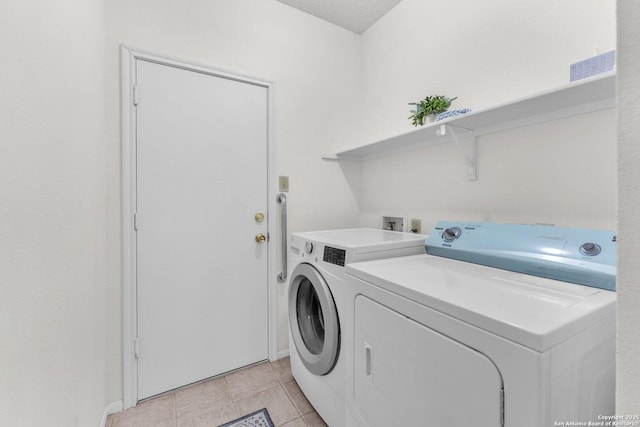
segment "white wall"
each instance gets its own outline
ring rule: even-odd
[[[357,111],[361,87],[360,37],[276,1],[250,0],[171,1],[167,0],[111,0],[106,2],[107,54],[108,149],[109,219],[109,300],[111,317],[108,358],[112,374],[109,389],[111,400],[122,399],[121,368],[120,216],[119,79],[119,45],[123,44],[265,79],[276,81],[276,120],[277,174],[290,176],[290,192],[288,196],[290,231],[352,226],[359,224],[359,211],[352,187],[357,187],[357,177],[348,181],[337,164],[321,161],[321,153],[337,148],[336,135],[350,135],[357,131],[352,114]],[[280,285],[279,351],[287,349],[286,285]]]
[[[345,145],[368,142],[411,130],[408,103],[436,93],[458,98],[451,107],[480,109],[563,85],[569,81],[569,65],[592,55],[595,47],[602,52],[615,49],[615,0],[535,1],[492,0],[488,3],[471,0],[439,1],[404,0],[363,35],[364,111],[363,141],[348,141]],[[462,219],[506,222],[553,223],[559,225],[611,229],[616,227],[616,166],[615,112],[610,110],[478,138],[477,182],[467,182],[463,158],[453,144],[396,155],[362,163],[361,189],[362,224],[380,226],[382,213],[404,213],[422,220],[423,231],[428,231],[438,219]]]
[[[104,44],[103,5],[101,0],[24,1],[6,0],[0,3],[0,49],[4,58],[0,73],[0,263],[0,426],[96,426],[106,404],[105,336],[106,328],[105,234],[104,81]]]
[[[619,0],[618,5],[618,50],[619,54],[618,69],[618,163],[619,199],[618,216],[619,246],[618,269],[618,335],[617,414],[640,415],[640,364],[637,359],[640,352],[640,335],[637,330],[640,323],[640,286],[640,270],[637,263],[640,258],[640,227],[638,221],[640,217],[640,151],[638,145],[640,134],[640,123],[637,118],[640,113],[640,29],[640,3],[633,1]]]

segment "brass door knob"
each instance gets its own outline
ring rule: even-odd
[[[255,237],[255,241],[259,243],[264,243],[266,240],[266,236],[264,234],[260,233],[258,233]]]

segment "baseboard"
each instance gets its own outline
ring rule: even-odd
[[[106,425],[107,418],[109,415],[117,413],[123,411],[124,405],[122,400],[114,402],[113,402],[107,405],[104,410],[102,418],[100,423],[100,427],[105,427]]]
[[[277,354],[277,359],[281,359],[289,356],[289,349],[284,349],[286,350],[279,351]]]

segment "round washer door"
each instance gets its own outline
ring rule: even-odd
[[[327,375],[333,368],[337,360],[340,344],[340,338],[339,321],[336,306],[329,288],[325,280],[315,267],[307,263],[301,263],[294,270],[291,276],[289,291],[289,322],[294,343],[299,356],[306,368],[315,375]]]

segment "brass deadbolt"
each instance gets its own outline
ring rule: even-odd
[[[260,223],[263,222],[264,218],[264,214],[260,212],[258,213],[256,213],[254,217],[256,222]]]

